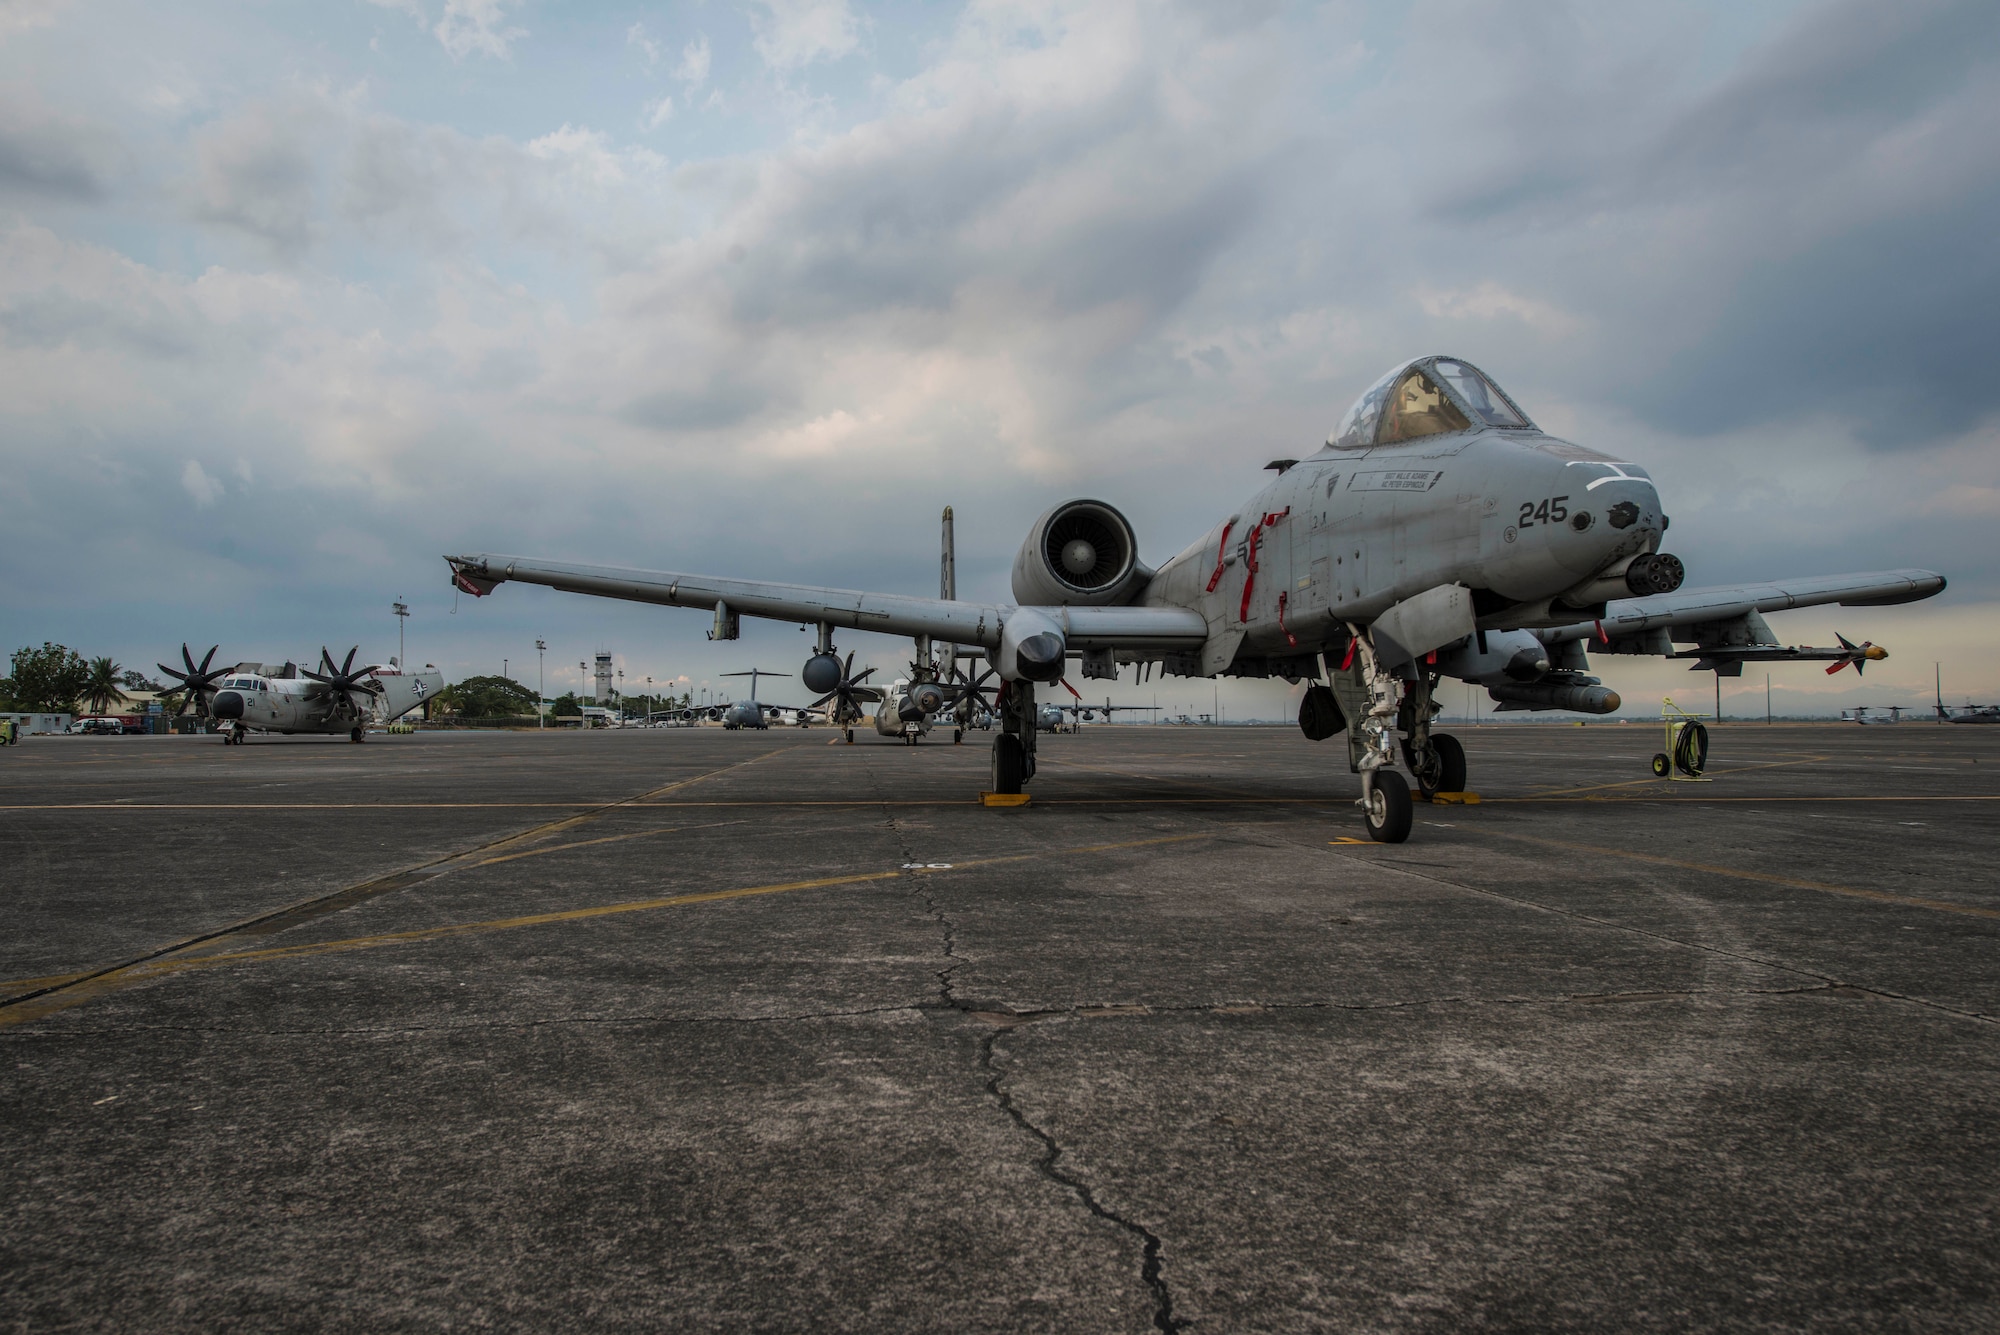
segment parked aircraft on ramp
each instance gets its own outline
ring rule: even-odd
[[[299,668],[292,662],[277,665],[243,662],[224,668],[210,668],[217,650],[213,646],[197,667],[186,645],[182,646],[185,672],[159,663],[160,670],[181,683],[184,699],[180,710],[221,721],[225,743],[241,745],[251,732],[346,735],[360,743],[370,722],[390,722],[419,707],[443,687],[442,675],[433,667],[411,674],[396,664],[354,666],[358,649],[352,649],[338,667],[323,646],[320,672]]]
[[[1345,732],[1368,834],[1389,843],[1408,838],[1413,814],[1409,784],[1392,769],[1400,756],[1425,794],[1465,788],[1463,748],[1431,727],[1444,677],[1479,683],[1506,706],[1612,713],[1620,700],[1590,672],[1587,651],[1668,656],[1681,644],[1737,650],[1773,644],[1764,613],[1812,605],[1876,606],[1926,599],[1946,587],[1941,574],[1911,569],[1683,590],[1683,561],[1661,550],[1670,519],[1654,481],[1638,463],[1546,434],[1481,371],[1461,359],[1432,355],[1399,365],[1360,395],[1316,454],[1267,464],[1276,477],[1157,569],[1142,563],[1132,526],[1111,504],[1089,499],[1061,502],[1036,519],[1013,564],[1013,602],[989,603],[880,594],[789,583],[603,567],[482,553],[446,557],[458,588],[480,596],[511,579],[578,593],[712,610],[715,638],[735,638],[742,614],[819,626],[815,664],[839,674],[832,636],[843,627],[916,637],[921,662],[934,642],[979,646],[1001,678],[991,787],[1017,793],[1035,772],[1039,687],[1061,681],[1074,654],[1085,678],[1114,679],[1122,663],[1184,676],[1313,679],[1300,710],[1301,730],[1319,740]]]

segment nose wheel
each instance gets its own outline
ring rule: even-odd
[[[1370,838],[1378,842],[1401,843],[1408,839],[1413,823],[1413,805],[1408,785],[1401,775],[1387,769],[1379,769],[1372,772],[1363,805],[1364,823]]]
[[[360,743],[364,741],[364,729],[360,726],[355,726],[350,733],[350,741],[354,743]]]

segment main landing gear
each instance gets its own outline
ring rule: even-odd
[[[350,732],[350,741],[354,743],[362,743],[365,738],[364,727],[357,725]]]
[[[1002,732],[995,738],[992,753],[991,791],[997,794],[1019,794],[1035,771],[1035,706],[1033,685],[1025,680],[1007,683],[996,702],[1002,721]]]
[[[1366,635],[1350,627],[1354,635],[1352,651],[1325,659],[1331,687],[1311,686],[1301,706],[1299,724],[1307,737],[1319,741],[1347,731],[1350,768],[1362,778],[1360,805],[1369,838],[1394,844],[1407,840],[1413,823],[1413,799],[1410,784],[1393,770],[1398,753],[1417,785],[1417,794],[1427,802],[1440,793],[1463,793],[1468,775],[1464,749],[1454,736],[1430,731],[1439,709],[1432,696],[1439,677],[1421,667],[1415,680],[1406,682],[1380,664]],[[1403,734],[1399,743],[1391,743],[1397,731]]]

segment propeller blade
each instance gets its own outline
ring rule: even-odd
[[[199,671],[204,674],[208,673],[211,660],[219,649],[219,644],[211,648],[204,657],[200,666]],[[184,644],[184,655],[187,647]]]
[[[864,670],[859,676],[847,678],[847,685],[851,686],[861,684],[876,671],[876,668],[871,667]]]
[[[350,648],[341,670],[343,676],[351,675],[354,661],[358,651],[358,645]]]
[[[841,693],[837,690],[827,694],[812,702],[806,708],[813,709],[821,707],[829,701],[834,699]]]

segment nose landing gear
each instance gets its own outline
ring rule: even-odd
[[[1399,843],[1407,840],[1413,823],[1413,805],[1408,785],[1401,775],[1390,769],[1378,769],[1364,774],[1365,791],[1363,801],[1364,823],[1370,837],[1378,842]]]

